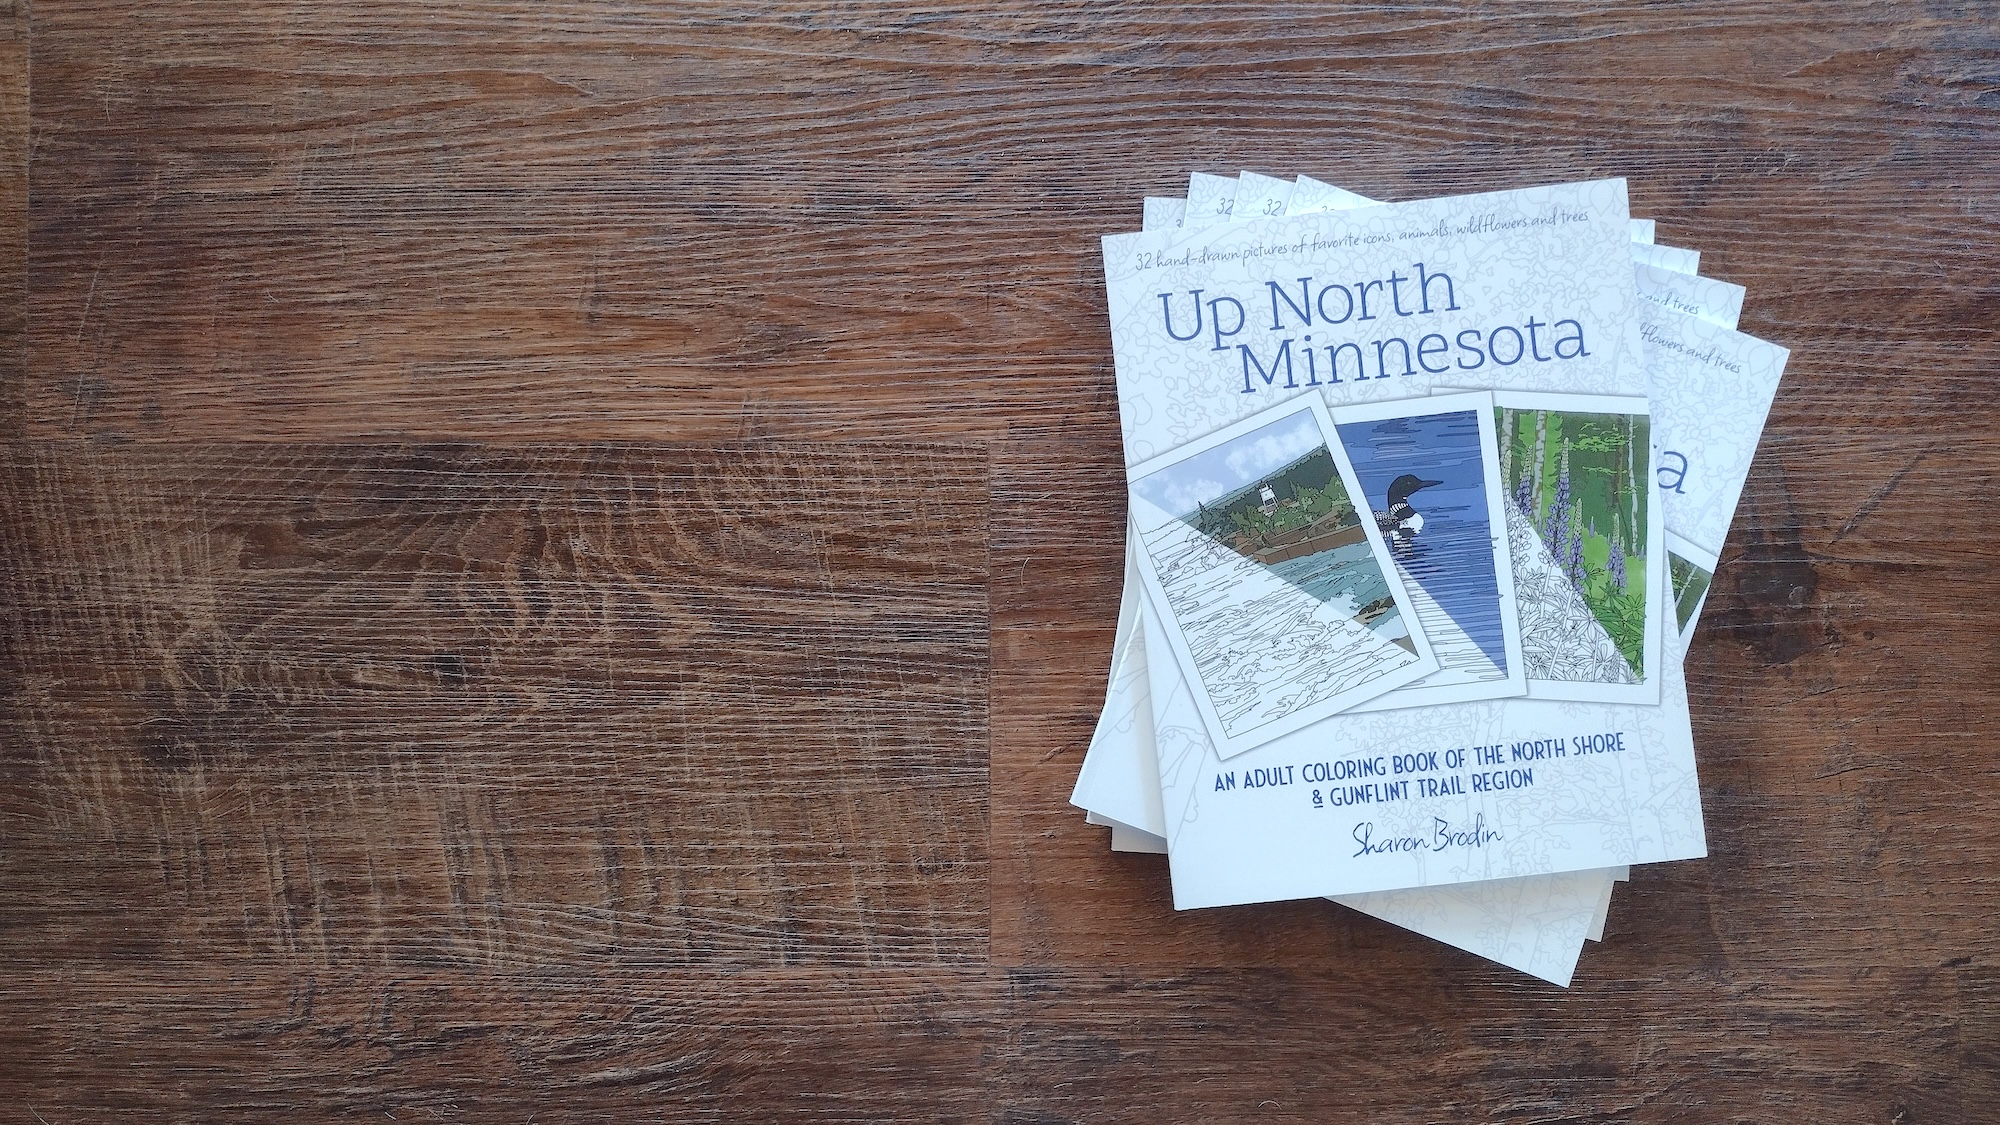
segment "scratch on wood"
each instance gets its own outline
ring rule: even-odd
[[[1916,454],[1885,483],[1867,498],[1829,541],[1829,547],[1838,543],[1862,523],[1928,455],[1928,450]]]

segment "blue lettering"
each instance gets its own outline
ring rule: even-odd
[[[1328,346],[1329,358],[1329,383],[1340,384],[1342,381],[1339,374],[1339,361],[1343,353],[1351,352],[1354,362],[1354,380],[1359,381],[1366,379],[1364,357],[1359,345],[1351,341],[1335,346]]]
[[[1330,284],[1320,291],[1315,301],[1315,307],[1322,321],[1329,324],[1343,324],[1352,317],[1355,311],[1355,301],[1352,293],[1343,286],[1336,284]],[[1325,300],[1330,292],[1340,291],[1345,303],[1343,313],[1337,318],[1330,315],[1325,308]]]
[[[1683,484],[1690,466],[1688,458],[1677,451],[1665,450],[1661,455],[1663,462],[1656,472],[1659,486],[1664,490],[1685,495]],[[1678,464],[1664,464],[1665,458],[1674,458]]]
[[[1190,291],[1191,300],[1194,310],[1195,324],[1186,335],[1175,333],[1171,308],[1171,293],[1162,293],[1158,295],[1162,303],[1164,326],[1170,338],[1180,342],[1191,341],[1201,334],[1202,320],[1200,296],[1203,290],[1197,289]]]
[[[1452,280],[1448,274],[1442,272],[1428,274],[1423,263],[1415,263],[1422,302],[1421,312],[1428,313],[1433,312],[1430,301],[1430,283],[1441,279],[1445,284],[1446,311],[1459,311],[1460,306],[1456,303]]]
[[[1390,374],[1386,361],[1386,348],[1393,343],[1400,348],[1404,370],[1398,374],[1407,376],[1415,373],[1410,349],[1406,340],[1399,338],[1392,338],[1375,343],[1378,357],[1378,378],[1388,378]]]
[[[1290,354],[1292,340],[1288,337],[1280,345],[1273,357],[1269,370],[1257,359],[1249,344],[1238,344],[1242,363],[1244,379],[1243,393],[1252,393],[1256,390],[1251,381],[1252,369],[1262,379],[1266,387],[1273,386],[1281,367],[1285,378],[1285,388],[1290,389],[1297,387]]]
[[[1384,288],[1383,282],[1379,280],[1361,282],[1357,287],[1360,300],[1360,315],[1358,319],[1363,320],[1376,319],[1375,315],[1369,311],[1368,294],[1371,287],[1378,290]]]
[[[1212,299],[1208,302],[1210,323],[1214,341],[1211,351],[1220,351],[1226,348],[1224,337],[1236,335],[1243,329],[1245,322],[1244,310],[1242,304],[1234,298],[1225,296]],[[1222,326],[1219,308],[1225,303],[1232,307],[1235,313],[1235,324],[1226,331]]]
[[[1582,326],[1573,319],[1557,320],[1552,327],[1560,329],[1565,325],[1571,326],[1572,334],[1558,339],[1552,344],[1557,358],[1568,359],[1589,355],[1584,343]],[[1566,344],[1571,345],[1573,349],[1567,353],[1563,350]]]
[[[1305,303],[1304,307],[1293,301],[1277,282],[1269,280],[1266,284],[1271,296],[1272,316],[1271,331],[1281,331],[1283,327],[1279,304],[1281,299],[1296,315],[1302,318],[1304,326],[1310,327],[1312,323],[1310,288],[1311,277],[1303,277],[1298,279],[1301,286],[1301,298]]]
[[[1477,330],[1464,330],[1457,334],[1456,343],[1460,350],[1471,352],[1475,358],[1474,362],[1468,364],[1462,355],[1457,361],[1457,367],[1466,370],[1473,370],[1483,366],[1486,358],[1481,348],[1481,333]],[[1467,336],[1471,337],[1471,343],[1467,342]]]
[[[1418,364],[1426,371],[1434,374],[1448,372],[1449,366],[1442,364],[1434,367],[1428,362],[1431,356],[1438,355],[1448,350],[1449,345],[1443,336],[1432,332],[1419,339],[1416,352]]]

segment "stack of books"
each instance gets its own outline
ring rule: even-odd
[[[1624,180],[1594,181],[1383,204],[1313,179],[1194,174],[1185,199],[1145,199],[1143,231],[1104,237],[1103,253],[1128,484],[1126,575],[1107,698],[1072,798],[1120,851],[1165,853],[1177,909],[1322,897],[1564,986],[1586,941],[1600,939],[1614,886],[1637,864],[1697,858],[1706,850],[1682,661],[1789,353],[1735,329],[1745,289],[1698,274],[1698,253],[1655,243],[1653,222],[1630,217]]]

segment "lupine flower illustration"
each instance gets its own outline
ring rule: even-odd
[[[1580,592],[1584,591],[1588,576],[1584,561],[1584,539],[1582,531],[1572,523],[1568,555],[1567,566],[1572,582]]]
[[[1627,573],[1625,557],[1625,550],[1623,545],[1614,540],[1611,545],[1610,564],[1609,568],[1612,579],[1618,592],[1625,593],[1627,586]]]
[[[1568,535],[1569,523],[1570,479],[1566,464],[1559,475],[1555,499],[1550,512],[1550,523],[1546,530],[1550,541],[1559,553]]]

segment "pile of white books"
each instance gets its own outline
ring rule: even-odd
[[[1698,274],[1697,252],[1656,244],[1652,221],[1630,218],[1623,179],[1384,204],[1315,180],[1193,174],[1185,199],[1145,199],[1143,231],[1102,239],[1128,486],[1126,573],[1107,698],[1072,798],[1122,851],[1165,853],[1177,909],[1322,897],[1564,986],[1586,941],[1600,939],[1613,888],[1634,865],[1702,857],[1706,847],[1682,660],[1786,361],[1786,349],[1734,331],[1745,290]]]

